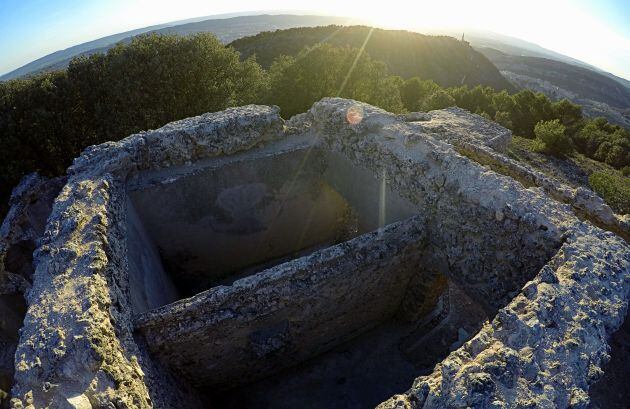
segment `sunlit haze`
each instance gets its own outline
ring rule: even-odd
[[[280,10],[293,13],[337,15],[389,28],[403,28],[421,32],[451,29],[474,29],[490,31],[519,38],[583,61],[626,78],[630,78],[630,3],[626,0],[553,0],[506,1],[495,0],[461,1],[450,0],[428,1],[391,1],[382,2],[323,0],[306,3],[282,0],[254,1],[150,0],[0,0],[0,74],[10,71],[46,54],[104,36],[156,24],[196,17],[238,12]]]

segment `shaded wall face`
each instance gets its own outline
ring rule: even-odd
[[[358,216],[359,230],[363,232],[371,231],[376,229],[419,213],[424,214],[425,210],[415,205],[403,198],[390,186],[385,173],[376,174],[364,168],[353,165],[344,155],[334,152],[325,152],[327,166],[322,177],[328,183],[348,201]]]
[[[138,313],[158,307],[176,301],[180,296],[173,281],[164,268],[157,247],[142,223],[132,202],[127,200],[126,226],[130,292],[131,303],[134,312]]]
[[[161,183],[154,183],[130,192],[131,204],[129,234],[134,236],[129,247],[132,268],[158,272],[166,270],[184,297],[220,284],[229,284],[235,280],[277,264],[346,240],[416,213],[415,208],[390,190],[383,181],[362,170],[351,166],[339,156],[330,156],[316,149],[302,149],[268,156],[245,155],[238,160],[204,168],[194,173],[170,179],[166,174]],[[168,288],[159,291],[171,293]],[[138,247],[134,242],[144,243]]]
[[[26,312],[26,302],[21,294],[11,294],[9,295],[0,295],[0,389],[6,393],[10,392],[13,380],[14,366],[14,356],[19,337],[19,329],[22,325],[23,319]],[[3,400],[0,395],[0,407],[2,407]]]
[[[210,167],[198,173],[181,177],[174,182],[161,184],[130,193],[144,227],[155,244],[167,270],[185,295],[191,295],[215,285],[248,268],[255,270],[284,257],[291,256],[311,247],[336,243],[356,231],[356,221],[351,208],[342,196],[321,180],[322,158],[307,151],[302,151],[228,163],[216,168]]]
[[[338,137],[336,133],[327,140],[325,147],[334,155],[345,157],[347,165],[361,169],[375,177],[383,177],[392,190],[407,203],[411,203],[427,218],[427,229],[430,241],[425,264],[445,274],[465,287],[475,299],[486,304],[488,311],[493,311],[505,305],[522,286],[535,275],[556,252],[562,243],[562,238],[547,231],[546,227],[538,225],[535,216],[519,214],[506,204],[501,211],[496,211],[483,204],[492,200],[494,187],[478,186],[472,191],[466,184],[473,183],[468,176],[478,174],[478,165],[470,163],[469,159],[452,157],[455,153],[437,153],[438,146],[409,145],[376,137],[365,137],[359,144],[352,134],[345,137]]]
[[[383,229],[361,235],[351,240],[313,253],[243,279],[229,287],[215,287],[190,299],[141,315],[136,322],[136,329],[145,335],[150,351],[195,386],[216,391],[264,378],[288,367],[301,363],[353,338],[392,318],[398,310],[412,276],[422,273],[421,258],[426,239],[423,219],[417,216],[405,221],[388,225]]]

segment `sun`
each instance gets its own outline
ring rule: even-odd
[[[327,8],[327,12],[347,16],[351,19],[351,23],[361,23],[386,28],[394,28],[416,30],[423,28],[453,28],[467,27],[488,28],[489,23],[500,21],[499,14],[504,10],[505,6],[500,0],[487,0],[481,5],[476,2],[452,0],[426,1],[420,0],[412,1],[390,0],[382,3],[348,1],[340,3],[336,2],[334,9]],[[327,6],[325,0],[321,6]]]

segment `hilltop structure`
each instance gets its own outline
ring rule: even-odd
[[[463,110],[453,109],[398,116],[356,101],[333,98],[317,102],[309,111],[284,122],[275,107],[245,106],[171,123],[162,128],[86,149],[62,179],[26,178],[14,192],[11,209],[0,231],[0,306],[3,316],[0,338],[6,352],[0,358],[0,388],[10,385],[13,408],[329,407],[430,408],[465,407],[490,408],[535,407],[585,408],[590,402],[589,389],[602,375],[602,368],[611,358],[608,342],[625,320],[630,290],[629,220],[615,214],[592,192],[565,186],[501,154],[511,139],[510,131]],[[491,158],[514,177],[501,175],[471,158]],[[15,302],[24,294],[27,304]]]

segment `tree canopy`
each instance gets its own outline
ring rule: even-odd
[[[200,34],[189,37],[152,35],[136,37],[130,44],[119,44],[106,54],[98,54],[73,60],[67,70],[43,74],[30,78],[0,83],[0,197],[5,204],[11,189],[25,173],[36,170],[49,175],[61,174],[76,156],[87,146],[110,140],[118,140],[132,133],[161,126],[171,121],[233,106],[260,101],[267,88],[267,77],[265,72],[252,58],[241,62],[237,52],[224,46],[211,34]]]
[[[267,100],[272,104],[280,106],[282,115],[287,118],[299,113],[307,111],[313,103],[326,96],[337,96],[359,100],[379,106],[392,112],[401,112],[403,107],[400,97],[399,84],[403,81],[396,77],[388,77],[385,64],[371,59],[369,55],[356,48],[342,47],[334,47],[327,44],[304,49],[296,57],[280,56],[270,68],[270,88]]]

